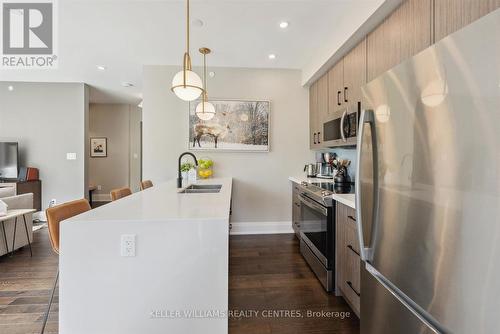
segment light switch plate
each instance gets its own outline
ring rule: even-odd
[[[124,257],[135,257],[136,251],[136,235],[134,234],[124,234],[126,235],[121,235],[121,256]]]
[[[66,155],[66,159],[69,160],[76,160],[76,153],[67,153]]]

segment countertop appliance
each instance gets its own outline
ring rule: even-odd
[[[323,144],[329,147],[350,146],[354,146],[357,144],[356,140],[358,124],[358,119],[361,108],[361,104],[359,101],[356,109],[352,108],[353,109],[348,108],[335,112],[330,119],[326,120],[323,125]]]
[[[306,164],[304,167],[304,172],[305,172],[307,177],[316,177],[317,173],[316,169],[316,165],[314,164]]]
[[[357,221],[363,262],[361,292],[361,334],[467,333],[486,334],[499,332],[500,293],[500,189],[498,185],[500,128],[500,9],[490,14],[439,42],[362,87],[365,104],[369,109],[362,113],[358,142],[357,197]]]
[[[327,292],[333,291],[334,287],[335,251],[335,203],[332,196],[333,193],[353,193],[355,188],[350,185],[345,187],[337,187],[331,182],[313,182],[315,183],[302,182],[299,187],[300,213],[300,249],[301,253]]]

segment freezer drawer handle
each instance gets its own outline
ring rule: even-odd
[[[360,254],[354,249],[352,245],[349,244],[347,247],[348,248],[357,255],[360,256]]]
[[[347,285],[351,288],[358,297],[360,297],[360,293],[355,290],[352,285],[352,282],[348,281],[346,281]]]

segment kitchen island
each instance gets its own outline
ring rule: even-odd
[[[222,185],[219,193],[179,193],[174,180],[154,187],[100,207],[61,223],[59,327],[60,334],[72,334],[203,333],[228,333],[228,321],[226,314],[228,307],[228,256],[229,226],[232,185],[232,178],[221,178],[196,182],[201,185]]]

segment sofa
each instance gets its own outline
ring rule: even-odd
[[[6,186],[4,187],[0,185],[0,199],[5,197],[9,197],[14,196],[16,195],[16,191],[15,187],[11,186]]]
[[[16,209],[33,209],[33,193],[29,193],[15,196],[0,197],[0,199],[7,204],[9,210]],[[28,241],[22,217],[18,218],[18,219],[14,249],[18,249],[27,245],[28,245]],[[15,222],[15,218],[10,220],[4,222],[4,223],[8,246],[8,250],[12,252],[12,245]],[[28,235],[31,243],[33,240],[33,218],[32,214],[27,214],[26,219],[28,231]],[[7,253],[7,249],[3,237],[3,232],[1,229],[1,222],[0,224],[0,256]],[[4,192],[8,195],[12,195],[12,193]],[[1,191],[6,189],[0,188]]]

